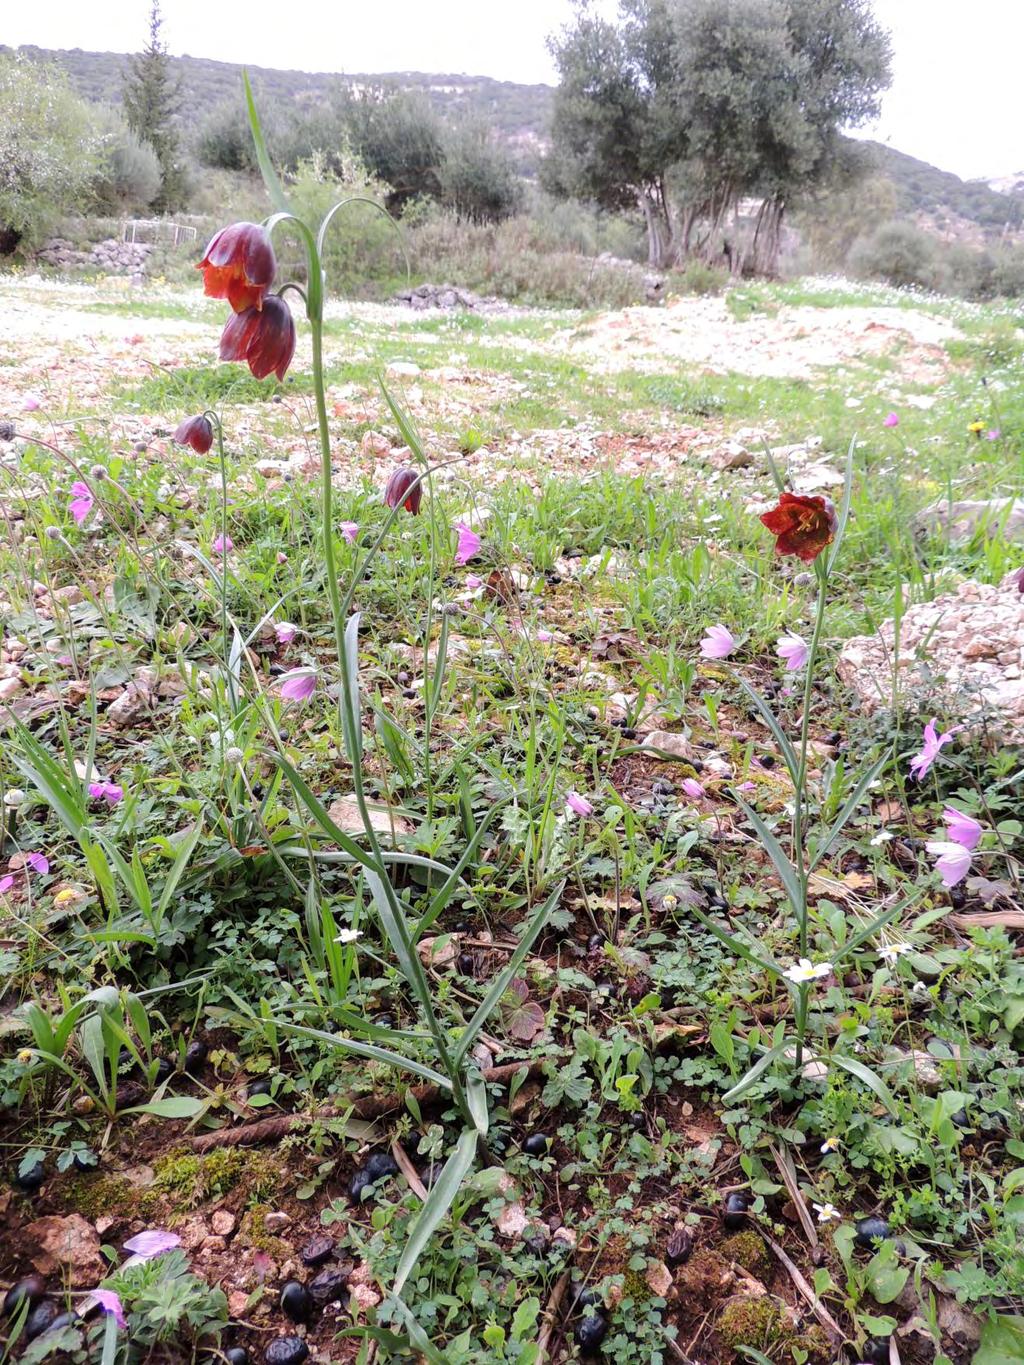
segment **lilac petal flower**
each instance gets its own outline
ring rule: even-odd
[[[136,1235],[123,1243],[123,1250],[133,1253],[133,1263],[150,1259],[175,1248],[181,1244],[181,1236],[161,1229],[148,1229]]]
[[[898,414],[894,412],[890,412],[883,421],[883,426],[887,428],[896,428],[899,424],[899,418]]]
[[[947,805],[943,812],[948,840],[972,851],[976,848],[982,836],[983,826],[972,817]]]
[[[340,528],[339,528],[344,539],[351,544],[355,544],[358,538],[359,528],[358,524],[350,521],[340,523]]]
[[[218,535],[212,545],[212,550],[214,554],[219,556],[225,553],[230,553],[234,548],[234,544],[230,536]]]
[[[691,778],[685,778],[681,784],[683,792],[692,800],[701,800],[705,795],[705,789],[701,783],[695,779]]]
[[[911,759],[909,769],[910,775],[918,780],[923,779],[933,764],[943,746],[964,729],[962,725],[940,735],[936,730],[936,717],[932,719],[923,729],[923,746],[921,751]]]
[[[708,628],[705,635],[700,644],[700,655],[706,659],[719,660],[727,657],[734,651],[737,642],[731,632],[724,625],[716,624]]]
[[[542,629],[538,629],[536,633],[536,640],[541,643],[550,643],[554,638],[553,634],[549,631]]]
[[[477,575],[471,574],[466,577],[465,583],[468,590],[475,590],[483,587],[484,580]]]
[[[87,484],[79,480],[73,483],[71,490],[73,496],[69,506],[71,514],[76,523],[81,526],[88,517],[94,505],[94,498],[91,490]]]
[[[462,566],[479,553],[482,543],[480,536],[473,531],[465,522],[458,522],[456,528],[458,535],[458,542],[455,560],[456,564]]]
[[[42,876],[48,874],[50,867],[49,860],[42,854],[38,852],[31,852],[25,855],[25,862],[38,874]]]
[[[809,655],[809,646],[803,638],[795,633],[790,632],[778,639],[776,646],[776,652],[779,658],[785,660],[787,671],[796,671],[803,667],[807,662]]]
[[[40,400],[33,395],[29,395],[24,400],[22,406],[23,411],[30,412],[38,410],[41,406]]]
[[[317,673],[315,668],[309,667],[304,667],[291,670],[280,678],[280,694],[285,700],[301,702],[308,700],[313,694],[316,688]]]
[[[997,429],[991,429],[986,434],[986,439],[990,441],[998,441],[1001,437],[1001,431]]]
[[[123,789],[120,785],[107,781],[91,782],[88,788],[89,794],[92,798],[105,801],[111,805],[115,805],[123,799]]]
[[[926,851],[937,859],[935,869],[939,873],[944,887],[950,888],[958,884],[967,874],[970,868],[972,857],[971,851],[956,842],[939,840],[926,841]]]
[[[591,803],[574,791],[570,791],[566,794],[565,803],[567,810],[577,815],[584,817],[591,815],[593,811],[593,807]]]
[[[288,645],[295,639],[299,629],[291,622],[284,621],[275,624],[274,629],[277,641],[282,645]]]
[[[0,879],[0,895],[4,895],[12,889],[15,883],[15,879],[13,875],[6,875]]]
[[[115,1291],[103,1289],[93,1289],[90,1296],[99,1306],[105,1314],[113,1315],[118,1328],[124,1331],[127,1327],[127,1322],[123,1310],[121,1299]]]

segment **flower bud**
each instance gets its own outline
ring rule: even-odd
[[[242,749],[233,746],[225,750],[224,754],[225,762],[232,766],[238,767],[243,764],[245,755]]]
[[[204,414],[184,419],[177,428],[172,439],[178,444],[190,446],[196,453],[202,455],[208,453],[213,443],[214,435],[212,424]]]
[[[269,236],[263,227],[256,224],[243,222],[221,229],[211,240],[197,268],[203,271],[205,294],[210,297],[227,299],[236,314],[252,308],[258,311],[263,307],[265,293],[272,283],[277,269],[275,256]]]
[[[422,485],[415,470],[408,466],[402,466],[395,470],[391,475],[386,486],[384,497],[386,505],[393,510],[401,506],[409,513],[415,515],[419,514],[422,498]]]

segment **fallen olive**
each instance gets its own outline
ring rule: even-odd
[[[471,953],[464,953],[459,955],[457,962],[458,971],[465,976],[471,976],[474,974],[475,960]]]
[[[186,1047],[184,1062],[184,1071],[188,1074],[193,1075],[201,1068],[207,1057],[208,1051],[206,1044],[199,1040],[195,1040]]]
[[[594,952],[601,951],[604,947],[608,940],[604,934],[600,933],[594,933],[588,940],[587,947],[589,952]]]
[[[951,1122],[959,1128],[966,1129],[972,1126],[971,1121],[966,1110],[961,1109],[950,1115]]]
[[[885,1220],[877,1216],[871,1216],[858,1221],[855,1225],[854,1244],[863,1249],[872,1249],[876,1241],[887,1239],[891,1236],[889,1226]]]
[[[43,1299],[35,1305],[29,1314],[24,1326],[24,1336],[26,1340],[30,1341],[41,1335],[49,1329],[59,1314],[58,1305],[51,1300]]]
[[[3,1302],[3,1311],[5,1315],[12,1315],[20,1306],[26,1300],[33,1305],[41,1299],[45,1292],[45,1286],[43,1280],[38,1276],[30,1276],[15,1283],[8,1291]]]
[[[607,1320],[600,1314],[595,1312],[585,1317],[577,1324],[574,1335],[576,1342],[584,1356],[593,1355],[598,1352],[607,1332]]]
[[[584,1309],[588,1307],[601,1308],[604,1303],[604,1296],[597,1288],[581,1288],[575,1299],[575,1308]]]
[[[308,1286],[310,1295],[316,1304],[322,1305],[332,1301],[347,1298],[347,1272],[343,1269],[328,1267],[319,1272],[310,1282]]]
[[[379,1179],[396,1175],[399,1169],[397,1164],[390,1152],[377,1152],[370,1155],[364,1163],[363,1170],[368,1179],[373,1182]]]
[[[749,1197],[741,1192],[733,1192],[727,1196],[724,1207],[723,1216],[724,1226],[729,1230],[740,1230],[745,1226],[747,1213],[750,1203]]]
[[[55,1332],[67,1327],[75,1326],[81,1322],[80,1316],[75,1312],[65,1312],[60,1314],[51,1321],[46,1329],[48,1333]]]
[[[860,1353],[864,1365],[889,1365],[890,1355],[889,1341],[881,1339],[871,1339],[866,1342]]]
[[[693,1236],[689,1229],[683,1228],[674,1231],[668,1239],[665,1250],[665,1261],[670,1266],[683,1264],[689,1259],[693,1248]]]
[[[273,1086],[269,1077],[260,1077],[249,1084],[246,1089],[246,1098],[251,1098],[258,1095],[269,1095]]]
[[[307,1359],[309,1353],[309,1349],[305,1342],[298,1337],[287,1336],[278,1338],[270,1343],[265,1350],[264,1357],[265,1365],[299,1365]]]
[[[322,1265],[330,1258],[335,1248],[335,1242],[331,1237],[321,1234],[313,1237],[305,1244],[300,1253],[301,1259],[306,1266],[315,1267]]]
[[[293,1322],[303,1322],[308,1319],[312,1311],[313,1306],[311,1297],[306,1287],[297,1281],[288,1281],[282,1289],[279,1300],[281,1309]]]
[[[38,1161],[26,1170],[17,1172],[12,1182],[15,1187],[27,1193],[33,1192],[39,1189],[45,1180],[45,1169],[42,1161]]]
[[[527,1155],[536,1156],[546,1155],[549,1147],[549,1139],[545,1134],[539,1133],[534,1133],[527,1137],[522,1144],[522,1149]]]
[[[247,1349],[243,1347],[230,1347],[224,1353],[224,1358],[228,1365],[249,1365],[249,1355]]]

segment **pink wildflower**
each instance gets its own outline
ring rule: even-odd
[[[701,783],[695,779],[691,778],[685,778],[681,784],[683,792],[692,800],[701,800],[705,795],[705,789]]]
[[[122,1249],[133,1254],[127,1264],[137,1264],[153,1258],[175,1248],[181,1244],[181,1236],[161,1229],[148,1229],[125,1241]]]
[[[5,895],[14,887],[15,879],[13,875],[6,875],[0,879],[0,895]]]
[[[927,774],[941,750],[955,735],[963,730],[964,726],[958,726],[940,735],[936,730],[936,717],[932,719],[923,729],[923,746],[920,752],[912,758],[909,767],[910,775],[920,781]]]
[[[118,804],[123,798],[124,792],[120,785],[107,781],[90,782],[88,787],[89,795],[96,800],[103,800],[112,806]]]
[[[466,576],[465,584],[467,589],[474,590],[481,588],[484,582],[482,578],[473,574]]]
[[[339,528],[344,539],[351,544],[355,544],[357,540],[359,531],[359,527],[357,523],[349,521],[341,522]]]
[[[287,621],[283,621],[275,624],[274,629],[276,638],[279,644],[283,645],[287,645],[293,642],[298,632],[298,628],[292,623]]]
[[[28,412],[32,412],[38,410],[41,406],[40,400],[33,395],[29,395],[24,400],[22,406],[23,411]]]
[[[539,643],[548,643],[552,641],[554,637],[550,631],[543,629],[538,629],[536,633],[536,638]]]
[[[50,864],[48,859],[42,854],[38,852],[30,852],[25,855],[24,861],[28,865],[39,875],[44,876],[48,874],[50,869]]]
[[[939,873],[944,887],[950,888],[958,884],[967,874],[971,865],[972,855],[970,850],[955,842],[939,840],[926,841],[926,851],[936,858],[935,870]]]
[[[570,791],[566,794],[565,803],[567,810],[574,814],[585,818],[593,813],[593,807],[591,803],[575,791]]]
[[[212,545],[212,550],[214,554],[220,556],[226,553],[230,553],[234,548],[234,544],[230,536],[225,536],[222,534],[217,536]]]
[[[796,671],[803,667],[807,662],[809,655],[809,647],[806,641],[800,636],[791,632],[777,639],[776,652],[779,658],[785,660],[787,671]]]
[[[77,525],[81,526],[88,517],[94,505],[94,498],[91,490],[87,484],[79,480],[73,483],[71,490],[73,496],[69,506],[71,514]]]
[[[317,674],[316,669],[312,667],[302,667],[291,670],[280,678],[280,695],[285,699],[290,701],[303,702],[309,699],[315,691]]]
[[[882,425],[887,428],[894,428],[898,426],[900,420],[898,414],[894,412],[890,412],[885,418]]]
[[[91,1291],[91,1297],[99,1306],[105,1314],[113,1315],[118,1328],[124,1331],[127,1327],[127,1322],[124,1315],[123,1306],[120,1298],[116,1291],[98,1288]]]
[[[482,543],[480,536],[473,531],[463,520],[457,524],[458,540],[455,563],[460,566],[464,565],[479,553]]]
[[[723,625],[718,624],[708,627],[705,635],[700,644],[700,655],[707,659],[718,660],[726,658],[735,650],[737,642],[731,632]]]
[[[943,812],[943,818],[946,824],[946,831],[948,840],[957,844],[969,851],[973,851],[980,841],[983,831],[982,825],[972,817],[951,807],[946,807]]]

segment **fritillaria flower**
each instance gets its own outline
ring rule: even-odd
[[[288,701],[303,702],[309,699],[316,689],[317,673],[314,667],[301,667],[292,670],[280,677],[280,695]]]
[[[930,769],[942,748],[958,733],[963,730],[963,726],[956,726],[948,732],[937,734],[935,717],[923,729],[923,748],[911,760],[909,768],[910,775],[921,781]]]
[[[479,553],[482,544],[481,537],[476,533],[464,522],[460,522],[455,526],[458,533],[458,541],[455,559],[457,565],[462,566]]]
[[[24,862],[34,870],[39,875],[43,876],[47,875],[50,869],[50,864],[48,859],[42,854],[38,852],[28,852],[24,858]]]
[[[41,406],[40,400],[33,395],[29,395],[23,400],[22,409],[25,412],[37,411]]]
[[[794,633],[790,632],[778,639],[776,646],[776,652],[779,658],[785,661],[787,671],[795,671],[801,669],[807,662],[809,655],[809,647],[804,638]]]
[[[894,412],[890,412],[885,418],[882,425],[887,428],[894,428],[898,426],[900,420],[898,414]]]
[[[719,624],[708,627],[705,635],[700,643],[700,655],[707,659],[718,660],[726,658],[735,650],[737,642],[731,632],[724,626]]]
[[[269,235],[260,225],[244,222],[234,224],[217,232],[210,242],[197,268],[203,271],[205,294],[210,297],[227,299],[235,313],[241,313],[250,308],[260,310],[263,306],[265,293],[272,283],[276,272],[276,261]]]
[[[230,317],[222,334],[219,351],[220,360],[246,362],[254,377],[261,380],[273,373],[282,381],[294,355],[296,340],[295,324],[287,303],[279,295],[271,295],[264,299],[261,308],[251,307]]]
[[[89,795],[95,800],[102,800],[112,806],[118,804],[124,797],[123,787],[115,783],[103,780],[89,783],[88,788]]]
[[[948,806],[942,811],[948,840],[957,844],[971,852],[976,848],[982,836],[983,830],[981,823],[968,815]]]
[[[582,817],[590,816],[594,810],[591,803],[575,791],[570,791],[566,794],[565,803],[567,811]]]
[[[761,515],[760,520],[776,538],[775,553],[780,556],[794,555],[809,564],[834,540],[838,527],[838,519],[834,505],[826,497],[798,495],[783,491],[776,507]]]
[[[928,853],[936,858],[935,870],[939,873],[943,886],[950,889],[967,876],[972,860],[972,851],[953,841],[939,840],[926,841],[925,847]]]
[[[826,962],[812,964],[807,958],[802,958],[785,970],[783,974],[787,979],[798,985],[806,984],[816,979],[828,977],[833,971],[833,964]]]
[[[77,525],[82,526],[94,507],[94,498],[90,487],[81,480],[74,482],[71,487],[72,499],[69,505],[70,512]]]
[[[401,507],[412,515],[418,515],[422,500],[422,484],[416,471],[408,466],[402,466],[392,472],[385,489],[384,499],[387,506],[393,510]]]
[[[205,455],[212,447],[214,436],[212,424],[206,416],[200,415],[184,419],[176,429],[173,439],[178,445],[187,445],[200,455]]]

